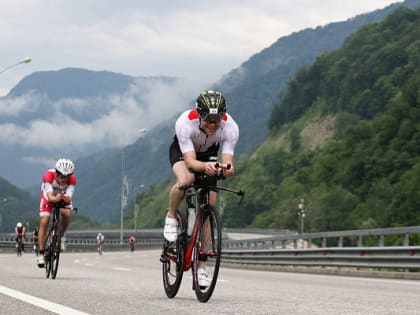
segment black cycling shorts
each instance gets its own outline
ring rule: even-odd
[[[177,137],[175,136],[174,135],[174,139],[169,148],[169,158],[171,166],[172,167],[176,162],[184,160],[182,152],[181,152]],[[213,145],[205,152],[196,152],[196,156],[197,160],[205,162],[206,161],[210,161],[211,156],[212,157],[217,157],[218,151],[220,146],[219,143],[217,143]]]

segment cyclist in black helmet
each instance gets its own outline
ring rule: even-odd
[[[217,157],[220,144],[222,144],[221,157],[221,164],[224,177],[230,177],[234,175],[235,171],[233,162],[234,150],[236,144],[239,136],[239,129],[236,123],[233,119],[226,111],[226,102],[222,93],[218,91],[207,90],[203,92],[198,96],[195,109],[185,111],[177,120],[175,126],[175,136],[169,150],[169,156],[172,169],[176,177],[176,182],[171,189],[170,193],[168,213],[165,219],[164,236],[168,241],[175,241],[177,238],[177,227],[176,212],[184,197],[184,192],[177,187],[184,185],[191,185],[194,181],[194,172],[203,172],[210,176],[215,176],[217,172],[216,161],[210,161],[210,157]],[[199,269],[199,282],[201,286],[208,286],[208,281],[204,266],[204,262],[200,262]],[[213,206],[216,202],[216,193],[211,191],[210,202]],[[227,164],[232,165],[228,170]]]

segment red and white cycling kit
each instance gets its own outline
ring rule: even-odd
[[[234,154],[234,149],[239,137],[239,130],[238,126],[231,116],[225,113],[220,123],[220,127],[214,135],[207,135],[200,127],[200,116],[197,110],[194,109],[183,112],[177,120],[175,126],[175,130],[180,149],[182,153],[194,151],[198,153],[207,151],[212,146],[217,143],[223,143],[222,154]]]
[[[39,209],[40,216],[50,216],[52,209],[53,205],[48,201],[47,193],[52,191],[55,194],[65,194],[71,197],[73,196],[74,191],[76,183],[76,176],[73,174],[69,177],[64,185],[59,185],[56,179],[56,173],[55,169],[51,169],[46,171],[43,177],[43,182],[41,186],[40,205],[40,211]]]

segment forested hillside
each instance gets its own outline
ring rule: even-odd
[[[299,229],[298,205],[300,200],[304,199],[306,213],[305,231],[319,231],[418,225],[420,220],[420,116],[420,40],[418,33],[420,26],[420,11],[401,8],[382,22],[365,26],[346,41],[342,49],[320,56],[314,64],[299,71],[294,80],[289,82],[287,90],[276,103],[269,122],[270,133],[265,142],[248,158],[243,159],[236,167],[237,171],[235,178],[225,181],[224,185],[246,190],[246,199],[238,206],[236,198],[224,197],[225,209],[223,215],[224,226],[230,227],[247,226],[263,228]],[[160,186],[152,188],[152,194],[139,199],[139,226],[160,226],[167,203],[168,181]],[[125,223],[131,226],[133,218],[132,212]]]
[[[247,197],[244,206],[236,206],[231,199],[224,216],[226,226],[245,226],[281,228],[298,228],[298,203],[301,198],[305,199],[307,231],[319,231],[416,225],[420,222],[420,121],[420,40],[418,33],[420,26],[420,11],[401,8],[380,23],[366,26],[349,38],[340,50],[320,56],[313,65],[301,70],[289,84],[287,91],[275,106],[270,121],[271,134],[266,143],[259,148],[251,158],[241,162],[239,176],[231,181],[231,185],[247,189]],[[315,132],[309,135],[305,132],[307,125],[322,122],[331,129],[334,138],[315,149],[307,145],[312,141],[317,141]],[[327,131],[323,136],[331,136]]]
[[[0,177],[0,232],[14,232],[14,227],[18,220],[25,224],[27,220],[31,221],[30,218],[32,216],[37,217],[39,206],[39,201],[28,193],[11,184],[4,179]]]

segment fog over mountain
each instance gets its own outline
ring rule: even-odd
[[[24,78],[6,97],[0,98],[0,143],[2,147],[0,154],[0,174],[12,183],[22,187],[28,187],[38,183],[44,169],[53,166],[54,161],[61,156],[68,156],[74,159],[85,156],[102,149],[130,144],[139,137],[138,130],[152,128],[166,118],[180,111],[191,103],[191,96],[206,86],[205,82],[188,82],[184,79],[164,77],[135,77],[104,71],[91,71],[84,69],[67,68],[57,71],[36,72]]]

